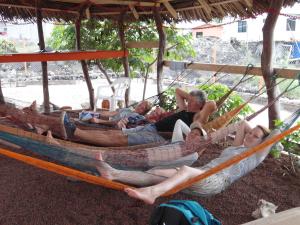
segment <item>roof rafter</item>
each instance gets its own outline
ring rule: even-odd
[[[177,19],[178,17],[176,10],[173,8],[169,2],[170,1],[164,1],[163,4],[172,16],[173,18]]]

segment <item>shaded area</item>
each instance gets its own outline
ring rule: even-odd
[[[139,201],[127,197],[124,193],[81,182],[70,182],[65,177],[35,168],[5,157],[0,156],[0,224],[16,224],[20,225],[24,224],[55,224],[59,225],[76,224],[130,225],[137,224],[141,225],[148,224],[149,217],[153,208],[157,205],[170,199],[189,199],[198,201],[210,211],[225,224],[231,225],[238,224],[252,220],[251,212],[255,210],[258,200],[262,198],[279,206],[277,211],[282,211],[294,207],[300,206],[300,181],[299,177],[288,176],[284,166],[288,166],[286,157],[276,160],[269,157],[258,168],[248,175],[234,184],[226,191],[211,198],[202,198],[180,193],[168,198],[162,198],[158,200],[154,206],[146,205]],[[199,165],[204,164],[219,154],[222,147],[215,145],[215,148],[211,149],[203,154],[201,158],[197,163]],[[28,153],[24,149],[17,152]]]

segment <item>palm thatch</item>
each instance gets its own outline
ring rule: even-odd
[[[99,20],[109,19],[112,20],[117,20],[120,14],[125,13],[125,20],[130,21],[139,20],[144,21],[153,19],[153,8],[157,6],[164,22],[176,22],[183,21],[200,20],[208,22],[215,18],[222,18],[226,16],[245,18],[254,17],[257,15],[270,11],[269,7],[271,0],[34,0],[0,0],[0,8],[1,16],[3,21],[16,21],[20,19],[32,22],[36,22],[36,8],[41,9],[44,21],[61,22],[73,22],[80,17],[83,19],[87,19],[91,18]],[[293,5],[297,0],[285,0],[284,6]]]

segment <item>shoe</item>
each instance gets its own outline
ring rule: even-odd
[[[61,113],[63,114],[61,116],[62,130],[62,134],[64,138],[65,139],[69,139],[73,137],[74,135],[74,133],[76,129],[76,125],[72,122],[71,122],[69,117],[67,113],[65,111]]]

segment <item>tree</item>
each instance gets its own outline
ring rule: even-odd
[[[87,20],[82,22],[81,30],[82,50],[88,50],[92,49],[101,50],[121,50],[118,34],[117,24],[111,21],[105,20],[103,21]],[[191,34],[179,34],[174,27],[166,28],[167,40],[168,45],[172,46],[166,53],[166,58],[170,60],[182,60],[188,56],[195,55],[195,52],[190,43],[192,36]],[[137,48],[130,48],[129,53],[130,77],[136,77],[138,74],[143,76],[149,69],[149,65],[155,61],[157,54],[157,49]],[[75,30],[74,25],[56,25],[53,30],[50,38],[46,41],[53,49],[60,50],[71,50],[75,49]],[[158,39],[158,36],[154,22],[134,22],[126,25],[126,41],[154,41]],[[106,60],[101,60],[99,68],[103,73],[109,69],[117,73],[122,72],[122,62],[118,59],[108,59]],[[88,64],[97,64],[97,61],[91,60]]]
[[[0,40],[0,54],[12,53],[16,53],[17,52],[16,49],[15,45],[13,43],[6,40]]]

